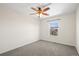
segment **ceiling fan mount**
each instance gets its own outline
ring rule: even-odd
[[[30,15],[38,14],[39,16],[42,15],[49,16],[47,15],[50,15],[45,12],[47,11],[51,8],[47,7],[47,6],[51,4],[43,5],[41,3],[40,7],[31,7],[32,11],[33,10],[37,12]]]

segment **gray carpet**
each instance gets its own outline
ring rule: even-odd
[[[45,41],[38,41],[31,44],[27,45],[26,45],[22,47],[18,48],[8,52],[1,54],[1,56],[77,56],[78,54],[75,48],[75,47],[63,45],[63,44],[54,43]]]

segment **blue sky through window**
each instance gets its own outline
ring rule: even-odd
[[[53,27],[58,28],[59,26],[59,20],[54,20],[50,22],[50,27]]]

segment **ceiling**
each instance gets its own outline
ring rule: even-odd
[[[50,15],[48,16],[41,16],[42,18],[47,17],[59,15],[67,14],[75,12],[79,4],[77,3],[53,3],[47,7],[51,7],[49,8],[51,9],[46,12]],[[34,6],[35,7],[39,6],[38,5],[37,3],[7,3],[5,4],[0,4],[0,6],[4,6],[9,8],[13,10],[17,13],[25,15],[28,15],[34,17],[38,17],[35,15],[30,15],[30,13],[34,13],[36,11],[34,11],[30,8]]]

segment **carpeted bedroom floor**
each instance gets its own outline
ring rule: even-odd
[[[28,45],[26,45],[24,46],[10,51],[2,54],[0,56],[78,56],[78,54],[75,48],[76,47],[64,45],[62,44],[54,43],[46,41],[44,41],[40,40],[40,41],[35,42]]]

